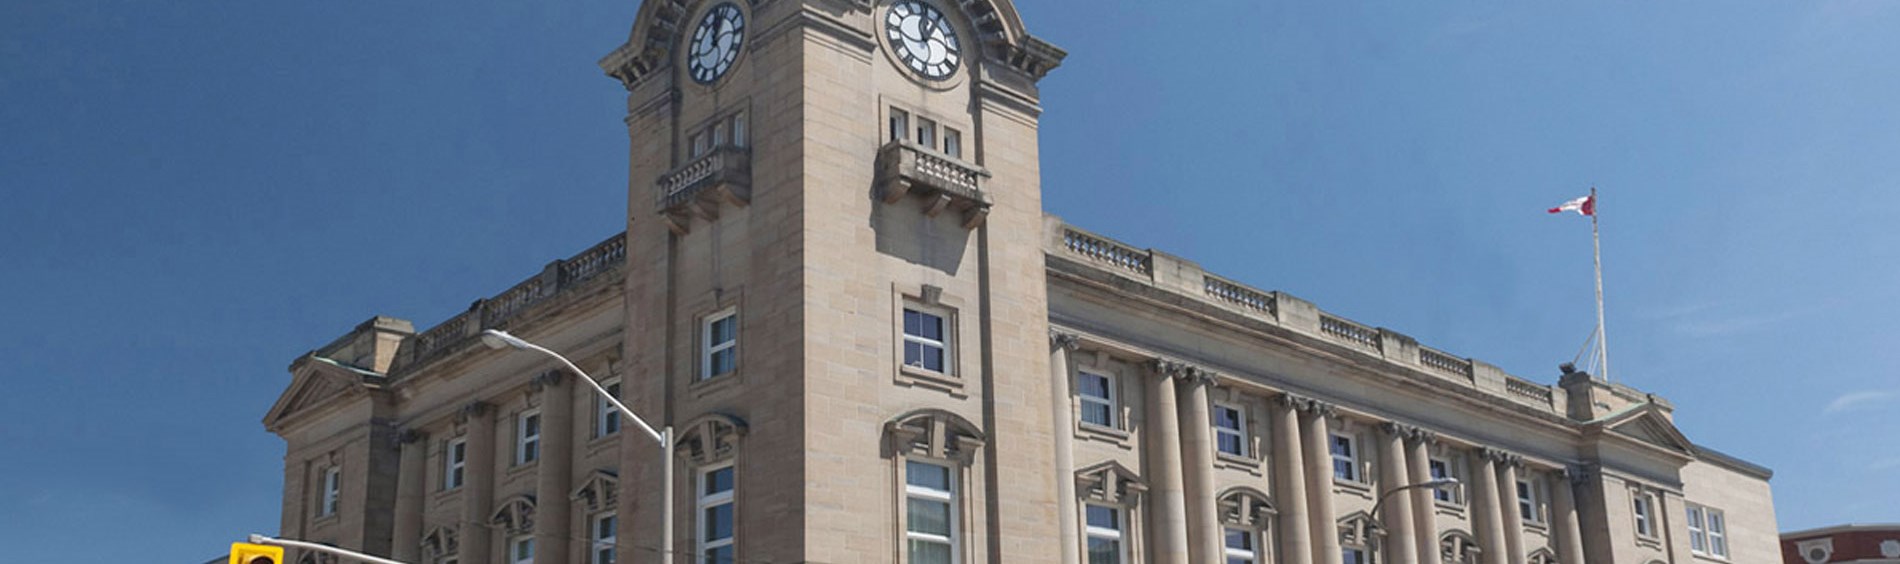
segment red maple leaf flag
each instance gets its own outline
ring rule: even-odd
[[[1581,215],[1588,216],[1593,216],[1595,206],[1594,195],[1590,195],[1570,200],[1563,203],[1559,206],[1548,209],[1548,213],[1555,214],[1565,211],[1575,211]]]

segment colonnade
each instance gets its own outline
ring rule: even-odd
[[[1148,486],[1147,508],[1150,564],[1223,563],[1223,528],[1218,515],[1210,393],[1219,375],[1204,368],[1169,359],[1155,359],[1142,377],[1144,429],[1141,434]],[[1272,492],[1277,516],[1273,524],[1279,557],[1262,559],[1287,564],[1342,564],[1343,556],[1335,505],[1331,435],[1339,418],[1335,404],[1287,392],[1272,397],[1267,415],[1272,483],[1262,490]],[[1439,438],[1434,431],[1391,421],[1381,423],[1375,438],[1378,463],[1375,499],[1383,498],[1368,556],[1380,564],[1431,564],[1441,561],[1436,502],[1432,489],[1421,488],[1386,496],[1392,489],[1431,480],[1431,453]],[[1524,458],[1496,448],[1473,450],[1471,473],[1464,486],[1472,532],[1487,564],[1527,564],[1527,552],[1515,489]],[[1077,337],[1052,331],[1051,384],[1056,397],[1056,465],[1066,489],[1059,492],[1063,527],[1061,563],[1078,564],[1077,498],[1073,491],[1074,457],[1070,353],[1080,345]],[[1566,469],[1551,469],[1550,529],[1560,563],[1584,563],[1575,496]]]

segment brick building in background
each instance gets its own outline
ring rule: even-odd
[[[1850,524],[1784,533],[1780,536],[1784,564],[1818,564],[1831,563],[1854,564],[1900,564],[1900,523],[1881,524]]]
[[[1045,214],[1040,197],[1037,83],[1066,53],[1028,33],[1010,0],[647,0],[626,43],[600,62],[626,89],[630,150],[627,230],[430,329],[379,316],[291,363],[292,381],[264,422],[287,442],[281,534],[431,564],[651,562],[661,544],[656,446],[545,357],[481,347],[480,330],[499,327],[571,357],[645,417],[677,428],[675,562],[1345,563],[1368,562],[1605,563],[1774,562],[1776,530],[1767,470],[1695,444],[1673,426],[1674,407],[1657,396],[1575,372],[1548,386],[1208,271],[1182,258],[1118,242]],[[1461,480],[1463,488],[1385,493],[1442,476]]]

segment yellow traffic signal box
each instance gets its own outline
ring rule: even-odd
[[[283,564],[284,551],[282,547],[267,545],[244,543],[232,543],[229,564]]]

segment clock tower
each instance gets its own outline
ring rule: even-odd
[[[1010,0],[646,0],[626,43],[601,60],[601,67],[626,88],[629,159],[624,399],[637,413],[677,430],[669,459],[676,475],[672,562],[1044,562],[1057,560],[1064,516],[1058,514],[1038,146],[1039,80],[1065,52],[1028,34]],[[661,545],[661,451],[642,433],[622,433],[619,499],[621,558],[645,562]]]

